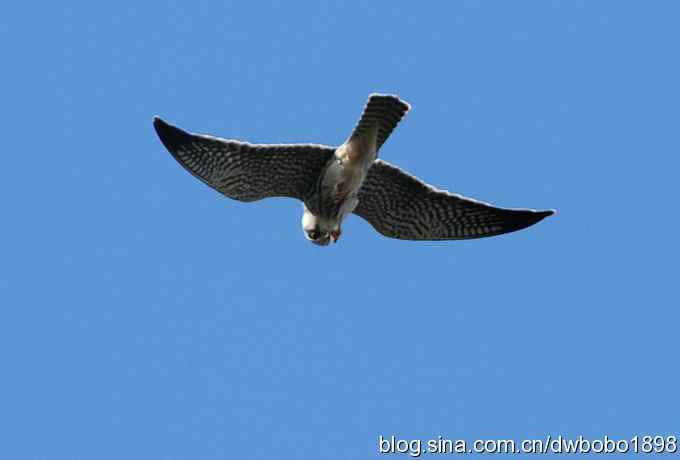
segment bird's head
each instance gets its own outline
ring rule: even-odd
[[[305,237],[310,241],[320,246],[326,246],[333,242],[333,243],[337,242],[341,234],[340,221],[336,220],[323,219],[315,215],[305,207],[302,222],[302,226]]]

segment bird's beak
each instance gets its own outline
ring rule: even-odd
[[[331,231],[330,234],[331,240],[335,243],[337,242],[340,236],[340,231]]]

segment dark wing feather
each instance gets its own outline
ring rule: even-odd
[[[366,220],[379,232],[385,236],[407,240],[449,240],[487,237],[515,231],[528,227],[553,214],[553,211],[516,210],[499,208],[458,195],[435,189],[417,178],[386,162],[377,160],[370,169],[358,196],[360,202],[353,212]]]
[[[205,135],[188,133],[163,121],[157,117],[153,120],[155,129],[165,147],[186,170],[205,183],[228,197],[245,202],[250,202],[273,196],[292,197],[302,200],[315,183],[321,170],[333,154],[334,149],[326,146],[307,144],[258,145],[232,140],[227,140]]]

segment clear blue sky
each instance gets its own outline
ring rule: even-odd
[[[0,18],[2,125],[0,308],[0,459],[377,459],[377,436],[466,438],[670,434],[679,429],[678,197],[680,80],[678,2],[573,1],[497,2],[460,1],[435,3],[409,2],[113,2],[16,2],[6,5]],[[247,205],[224,198],[188,175],[162,147],[151,126],[156,113],[186,129],[256,142],[341,143],[353,127],[369,92],[397,92],[414,107],[381,151],[381,156],[438,186],[502,206],[558,209],[558,214],[525,231],[483,240],[415,243],[382,238],[357,216],[348,218],[341,243],[325,249],[306,242],[299,227],[301,205],[293,200],[273,199]]]

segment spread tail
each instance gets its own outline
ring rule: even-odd
[[[361,136],[373,127],[377,127],[377,146],[378,150],[387,139],[399,122],[411,108],[409,104],[401,99],[397,96],[393,95],[375,94],[370,95],[361,117],[357,125],[350,136],[350,140]]]

